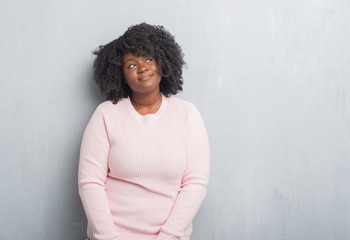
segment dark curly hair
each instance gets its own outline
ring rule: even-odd
[[[167,97],[174,95],[181,91],[183,82],[182,77],[182,68],[185,63],[181,47],[175,41],[174,36],[169,33],[163,26],[150,25],[145,23],[142,23],[128,28],[124,34],[115,40],[105,45],[100,46],[92,53],[97,55],[93,65],[94,71],[94,78],[102,93],[106,95],[107,99],[112,101],[115,104],[122,98],[130,97],[131,91],[129,87],[125,82],[122,66],[122,56],[127,53],[131,53],[137,56],[151,56],[158,62],[159,72],[162,77],[160,84],[160,92]]]

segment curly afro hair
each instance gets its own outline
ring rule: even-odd
[[[122,67],[122,56],[127,53],[131,53],[137,56],[151,56],[158,62],[159,72],[162,77],[160,84],[160,92],[167,97],[174,95],[181,91],[183,82],[182,77],[182,68],[185,63],[181,47],[175,41],[174,36],[169,33],[163,26],[158,26],[142,23],[128,28],[124,34],[115,40],[105,45],[100,46],[92,53],[97,55],[93,65],[94,71],[94,78],[102,93],[106,95],[107,99],[112,101],[115,105],[121,98],[129,97],[131,93],[130,87],[125,83]]]

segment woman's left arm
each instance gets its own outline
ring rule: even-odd
[[[205,126],[198,110],[193,105],[193,110],[190,118],[187,138],[186,143],[186,150],[187,164],[185,172],[183,176],[181,187],[173,208],[167,220],[161,228],[161,230],[156,240],[161,240],[180,239],[180,237],[185,236],[185,230],[189,227],[203,200],[206,194],[209,175],[210,159],[209,142]]]

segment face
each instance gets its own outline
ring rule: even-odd
[[[148,94],[156,92],[160,93],[159,92],[159,84],[161,80],[161,75],[159,74],[159,70],[158,65],[156,61],[153,57],[147,56],[136,56],[131,53],[123,54],[122,63],[123,71],[125,80],[132,92],[132,94]]]

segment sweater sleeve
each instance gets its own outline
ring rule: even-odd
[[[105,183],[108,171],[108,159],[110,147],[106,125],[102,113],[99,108],[97,108],[88,123],[83,136],[80,153],[78,177],[79,194],[90,226],[92,230],[93,240],[114,240],[118,239],[118,234],[114,225],[105,189]]]
[[[186,143],[186,150],[187,164],[177,198],[175,202],[172,210],[166,222],[161,226],[161,230],[156,240],[170,240],[179,239],[184,236],[186,236],[186,232],[199,208],[205,196],[209,177],[209,173],[210,157],[208,136],[203,121],[198,111],[194,106],[189,123],[189,128]]]

